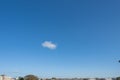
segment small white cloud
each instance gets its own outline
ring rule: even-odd
[[[50,41],[46,41],[42,43],[42,46],[50,49],[56,49],[57,45],[55,44]]]

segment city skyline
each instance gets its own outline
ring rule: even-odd
[[[116,77],[120,75],[120,63],[117,62],[120,60],[120,21],[120,1],[118,0],[60,0],[6,0],[4,1],[0,1],[0,50],[0,74],[6,74],[12,76],[31,74],[33,74],[44,77]]]

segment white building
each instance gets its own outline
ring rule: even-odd
[[[0,75],[0,80],[15,80],[13,78],[5,75]]]

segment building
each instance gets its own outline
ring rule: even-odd
[[[14,80],[14,78],[4,75],[0,75],[0,80]]]

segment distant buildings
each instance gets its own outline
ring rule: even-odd
[[[16,79],[5,75],[0,75],[0,80],[14,80]]]

